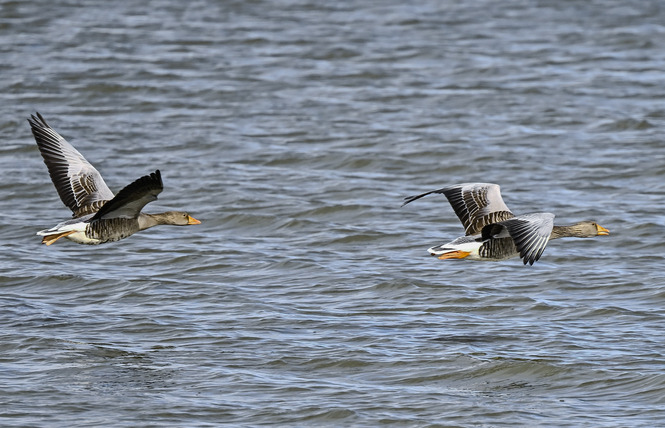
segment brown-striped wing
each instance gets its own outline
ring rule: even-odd
[[[440,189],[409,197],[405,199],[404,205],[427,195],[434,193],[444,194],[447,198],[453,209],[465,228],[465,235],[476,235],[480,233],[484,226],[509,219],[515,217],[505,204],[502,199],[499,185],[490,183],[465,183],[445,187]]]
[[[54,130],[50,127],[40,114],[36,113],[28,119],[37,144],[49,172],[50,176],[63,203],[72,211],[75,218],[94,213],[103,205],[114,197],[100,174],[76,149]]]

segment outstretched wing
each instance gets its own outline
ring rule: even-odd
[[[121,218],[136,218],[146,204],[157,199],[157,195],[163,190],[163,186],[160,171],[156,170],[155,172],[140,178],[120,190],[116,196],[101,207],[91,219],[93,221],[98,219]]]
[[[503,221],[485,226],[482,230],[482,239],[498,239],[509,236],[513,239],[516,248],[525,265],[528,263],[531,265],[540,258],[550,238],[552,232],[555,214],[547,213],[533,213],[516,217]]]
[[[465,183],[450,186],[418,195],[405,198],[404,205],[433,193],[444,194],[458,217],[464,226],[466,235],[477,235],[487,225],[515,217],[505,204],[501,196],[499,185],[490,183]]]
[[[54,130],[50,127],[40,114],[36,113],[28,119],[37,144],[48,170],[53,183],[62,201],[73,213],[73,217],[79,217],[96,212],[106,201],[111,200],[114,196],[99,173],[76,149]]]

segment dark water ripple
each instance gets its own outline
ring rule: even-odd
[[[477,2],[326,2],[297,1],[169,2],[0,2],[0,126],[6,143],[0,149],[0,227],[4,250],[0,270],[0,372],[2,382],[0,426],[559,426],[660,426],[663,420],[664,222],[662,207],[665,190],[662,89],[664,17],[659,1]],[[24,119],[38,110],[100,170],[113,190],[152,170],[161,169],[166,187],[150,211],[185,207],[204,222],[198,227],[155,229],[110,246],[86,247],[65,243],[44,247],[34,233],[68,216],[51,185]],[[507,203],[514,212],[552,211],[561,224],[593,218],[613,232],[610,237],[552,242],[537,265],[525,268],[518,260],[495,263],[442,262],[426,255],[425,248],[460,235],[461,227],[443,198],[432,196],[400,209],[403,197],[455,182],[486,181],[501,183]]]

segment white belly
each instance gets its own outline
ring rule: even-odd
[[[85,231],[78,231],[76,232],[66,236],[65,238],[77,243],[81,244],[96,245],[101,243],[102,242],[98,239],[92,239],[87,237],[85,233]]]
[[[468,252],[469,254],[465,257],[472,260],[482,260],[479,254],[479,249],[483,242],[478,242],[473,239],[473,237],[463,236],[447,244],[432,247],[427,250],[431,255],[442,255],[450,252],[459,251]]]
[[[70,220],[59,224],[50,229],[44,230],[37,232],[37,235],[46,237],[56,235],[58,235],[69,232],[74,232],[63,237],[79,244],[97,245],[103,242],[98,239],[93,239],[86,236],[86,229],[89,223],[82,221],[76,221]]]

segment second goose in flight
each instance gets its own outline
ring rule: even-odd
[[[158,225],[192,225],[201,223],[185,212],[173,211],[156,214],[149,214],[140,212],[147,203],[156,200],[163,187],[160,171],[141,177],[121,190],[114,196],[97,170],[70,144],[46,123],[41,114],[37,113],[28,119],[34,136],[51,178],[62,201],[73,213],[73,219],[60,223],[52,228],[38,232],[37,235],[43,236],[42,244],[51,245],[62,237],[81,244],[99,244],[123,239],[139,231]]]
[[[473,260],[502,260],[517,256],[521,258],[524,264],[532,264],[540,258],[549,240],[564,237],[577,237],[584,238],[602,235],[609,235],[609,230],[592,221],[584,221],[568,226],[558,226],[553,224],[554,214],[548,213],[534,213],[514,216],[502,199],[499,185],[488,183],[464,183],[450,186],[418,195],[405,198],[404,205],[430,194],[435,193],[444,194],[465,228],[465,235],[456,239],[449,243],[432,247],[427,250],[440,259],[459,258],[467,258]]]

